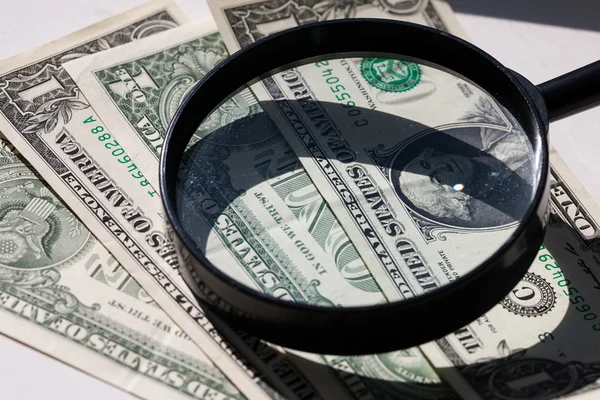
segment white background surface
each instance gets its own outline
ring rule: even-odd
[[[508,67],[517,71],[536,84],[594,61],[600,59],[600,0],[450,0],[461,24],[474,44],[482,48]],[[61,37],[86,26],[143,3],[143,0],[0,0],[0,59],[20,53]],[[0,399],[9,400],[42,398],[47,399],[126,400],[135,398],[128,394],[5,337],[0,336]],[[595,200],[600,204],[600,108],[558,122],[551,125],[551,141],[572,170],[578,177]],[[175,0],[192,19],[211,14],[204,0]]]

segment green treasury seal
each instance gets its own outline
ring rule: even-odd
[[[403,92],[408,91],[416,87],[421,80],[421,70],[419,65],[415,63],[394,59],[377,58],[366,58],[362,60],[360,67],[361,73],[367,82],[371,85],[381,90],[388,92]]]

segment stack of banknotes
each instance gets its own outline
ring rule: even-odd
[[[551,155],[551,217],[547,237],[528,273],[522,279],[523,292],[538,284],[546,292],[545,303],[527,316],[501,303],[469,325],[448,336],[416,348],[389,353],[350,357],[303,353],[269,344],[208,317],[180,276],[178,261],[168,240],[158,185],[158,160],[166,127],[178,104],[178,96],[229,55],[262,36],[306,22],[344,18],[373,17],[405,20],[441,29],[467,39],[447,2],[436,0],[208,0],[214,18],[190,22],[174,3],[161,0],[152,2],[0,63],[0,332],[141,398],[152,400],[175,399],[502,399],[599,398],[600,384],[600,332],[600,243],[598,239],[600,210],[553,149]],[[310,175],[307,185],[319,185],[319,176]],[[339,78],[348,82],[362,78],[347,74]],[[138,219],[149,229],[136,229]],[[295,173],[306,174],[300,162]]]

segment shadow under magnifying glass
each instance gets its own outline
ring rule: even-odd
[[[363,116],[370,120],[373,143],[388,142],[390,135],[402,136],[403,131],[414,132],[391,146],[375,146],[356,156],[353,165],[374,166],[388,179],[394,192],[410,211],[427,220],[465,230],[516,226],[523,217],[533,198],[534,158],[526,144],[522,149],[527,159],[515,169],[508,165],[523,154],[507,153],[511,159],[499,159],[486,145],[485,134],[501,140],[501,135],[515,132],[490,121],[473,120],[438,129],[373,110],[362,109]],[[562,342],[576,340],[580,327],[566,322],[580,317],[580,312],[566,299],[559,296],[555,299],[563,305],[538,318],[549,318],[553,321],[551,329],[538,332],[532,318],[520,319],[504,309],[495,315],[498,334],[471,338],[478,346],[457,347],[451,335],[436,342],[441,352],[456,368],[438,367],[437,372],[443,377],[459,375],[484,398],[521,399],[545,399],[570,393],[590,385],[596,373],[596,364],[562,360],[556,352]],[[193,140],[182,159],[179,177],[181,196],[178,213],[189,235],[194,239],[198,250],[206,253],[210,235],[220,215],[227,213],[235,202],[251,193],[252,189],[266,182],[280,182],[283,176],[309,179],[294,151],[266,113],[259,112],[231,122],[219,129]],[[284,382],[295,376],[301,384],[293,384],[300,398],[318,398],[314,387],[291,371],[304,375],[314,382],[331,375],[341,382],[349,398],[406,399],[426,399],[457,398],[445,382],[439,380],[416,349],[401,349],[390,353],[361,356],[336,356],[310,355],[293,351],[284,353],[245,333],[239,332],[246,345],[268,365],[276,361],[287,364],[279,378]],[[469,174],[467,198],[458,198],[440,205],[432,201],[436,193],[429,189],[425,200],[418,189],[433,178],[429,173],[436,162],[454,165],[453,174]],[[571,227],[556,224],[549,229],[545,243],[549,252],[553,254],[565,277],[574,266],[563,248]],[[342,111],[339,105],[321,102],[321,106],[331,113]],[[504,326],[503,310],[507,313],[506,321],[528,321],[510,327]],[[276,102],[261,103],[262,109],[271,110],[279,106]],[[460,208],[469,215],[454,215],[453,211]],[[511,343],[531,343],[516,349]],[[283,190],[278,195],[289,196],[291,192]],[[359,287],[368,288],[369,282],[361,282]],[[406,171],[411,179],[401,178]],[[595,346],[588,340],[584,346]],[[254,162],[247,163],[249,155]]]

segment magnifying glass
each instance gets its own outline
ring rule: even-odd
[[[298,350],[329,354],[370,354],[407,348],[442,337],[477,319],[500,301],[526,315],[543,306],[543,293],[514,289],[531,264],[543,239],[548,212],[548,123],[600,104],[600,61],[536,87],[474,46],[450,34],[406,22],[370,19],[324,21],[273,34],[231,55],[188,91],[168,130],[160,162],[160,184],[166,215],[185,268],[180,271],[202,303],[226,322],[264,340]]]

